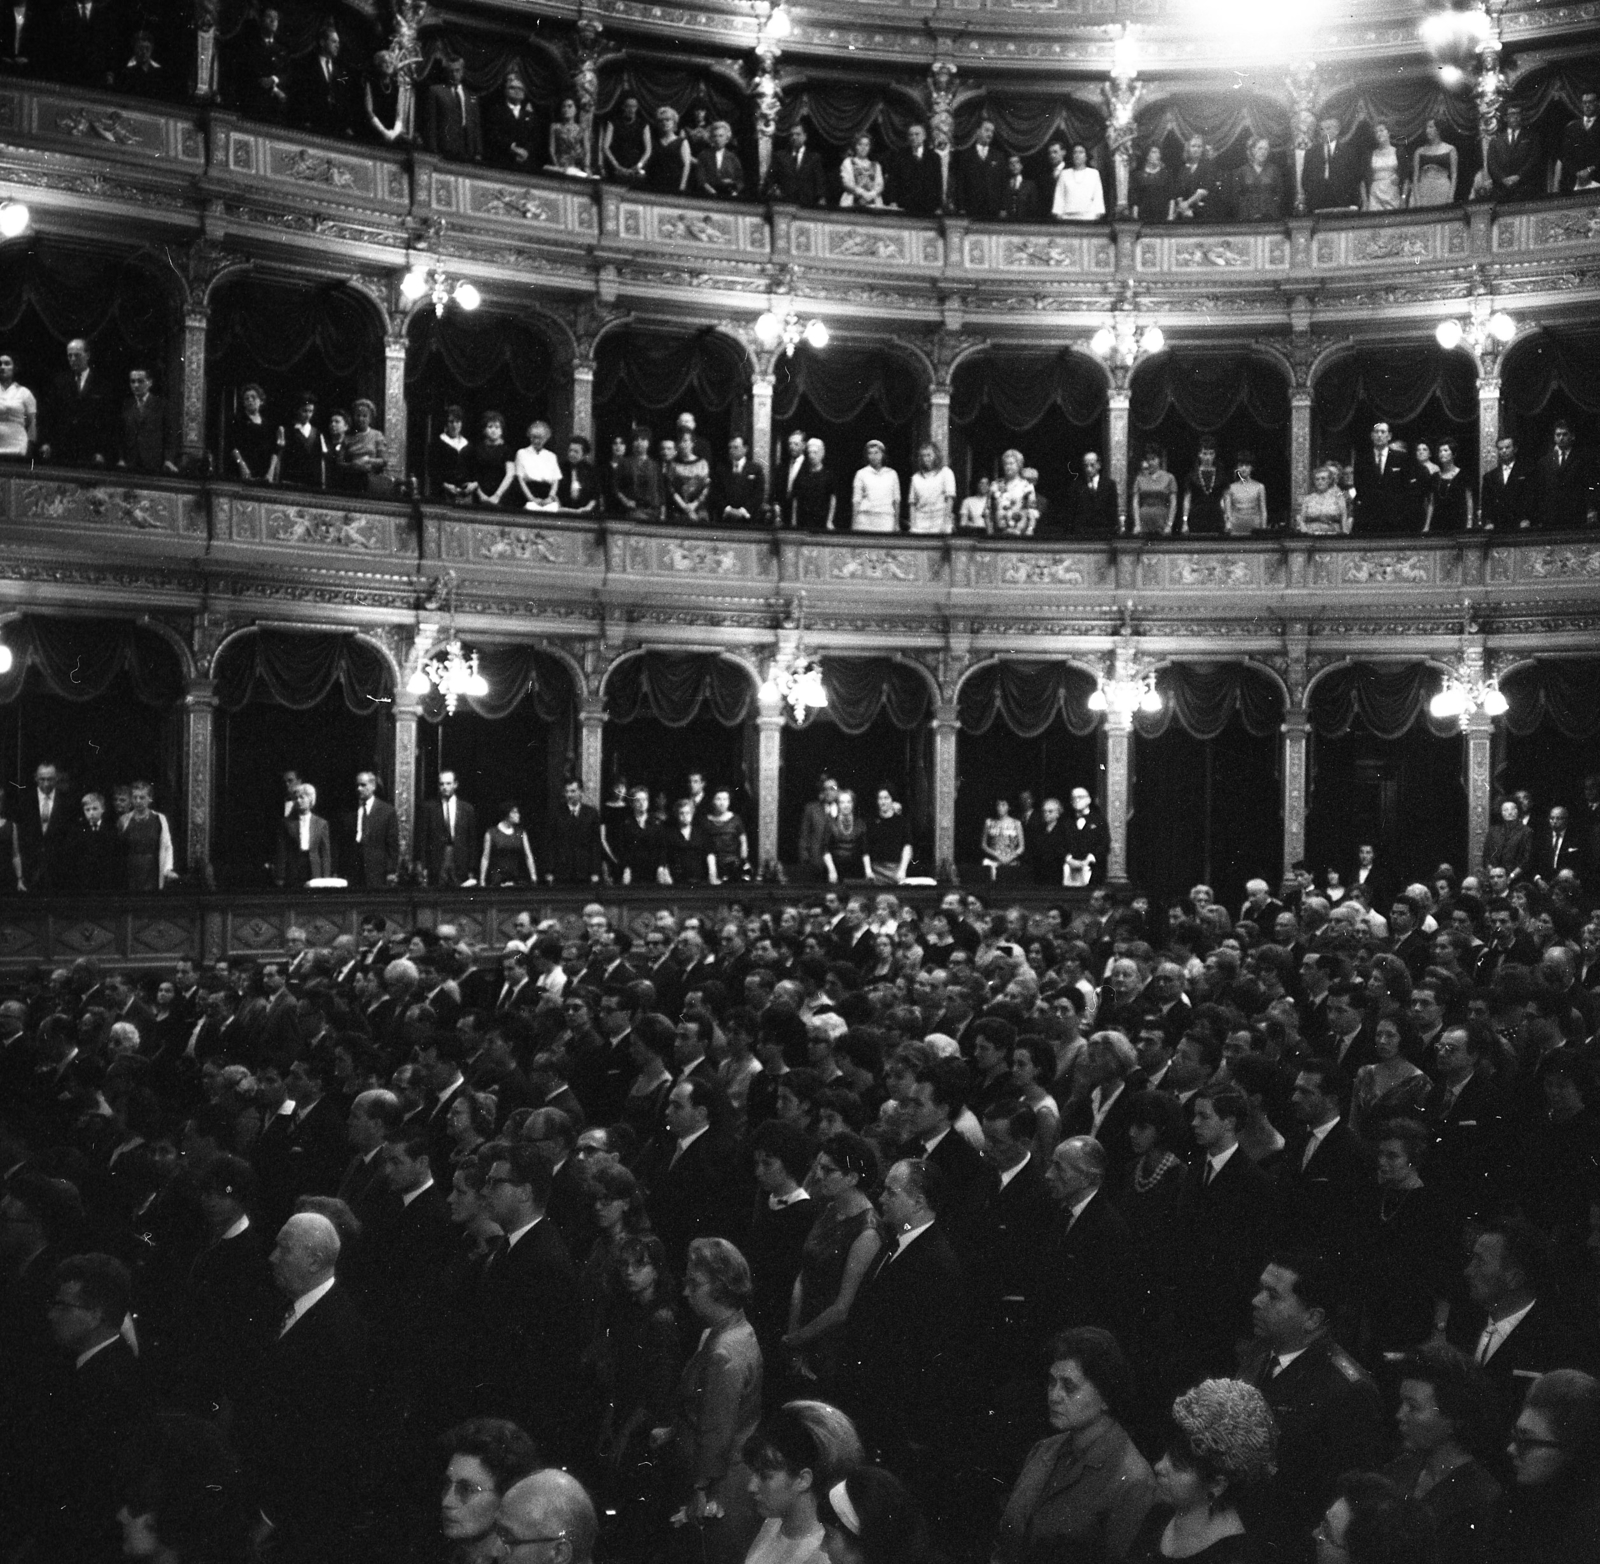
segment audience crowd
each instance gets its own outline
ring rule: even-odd
[[[925,1558],[1540,1564],[1596,1557],[1600,1522],[1600,1129],[1593,1062],[1600,1019],[1600,918],[1586,889],[1600,860],[1600,776],[1581,817],[1509,798],[1480,873],[1402,884],[1367,846],[1347,872],[1251,881],[1237,910],[1202,885],[1169,907],[1097,885],[1094,811],[997,807],[984,846],[1059,885],[1080,864],[1088,900],[1032,912],[967,893],[836,889],[844,866],[905,872],[892,794],[878,793],[879,836],[852,860],[853,801],[825,783],[807,820],[810,887],[701,914],[517,916],[506,944],[483,947],[463,927],[395,928],[375,913],[322,946],[291,927],[284,955],[110,971],[91,958],[26,974],[0,1004],[0,1324],[8,1370],[0,1395],[0,1533],[12,1557],[494,1561],[539,1548],[569,1559],[665,1560],[914,1564]],[[589,885],[648,834],[637,792],[603,822],[571,785],[561,843],[591,856],[538,867],[557,883]],[[706,879],[737,878],[749,845],[726,797],[698,781],[672,825]],[[429,869],[459,884],[479,839],[449,772],[419,831]],[[362,778],[352,844],[382,884],[394,816]],[[303,868],[329,845],[299,784],[284,817],[283,848]]]

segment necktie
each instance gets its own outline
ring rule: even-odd
[[[1492,1321],[1484,1327],[1476,1353],[1476,1363],[1481,1366],[1487,1363],[1500,1341],[1502,1326],[1500,1321]]]
[[[1097,478],[1091,478],[1089,486],[1091,494],[1092,493],[1097,491]]]
[[[454,825],[454,805],[453,798],[446,801],[445,812],[446,824],[448,833],[453,835]]]
[[[1301,1167],[1303,1172],[1307,1167],[1319,1144],[1316,1137],[1312,1135],[1308,1140],[1302,1159]]]
[[[484,1262],[485,1270],[489,1269],[508,1252],[510,1246],[508,1236],[502,1233],[494,1236],[489,1240]]]
[[[357,823],[357,834],[356,839],[358,844],[362,842],[364,833],[364,823],[370,808],[370,801],[361,806],[358,812]]]
[[[52,807],[52,796],[43,794],[40,805],[40,813],[41,827],[47,827],[50,819]]]
[[[1216,1168],[1215,1163],[1208,1159],[1203,1180],[1203,1187],[1210,1185],[1216,1175]]]

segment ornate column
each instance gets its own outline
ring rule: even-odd
[[[1106,134],[1113,160],[1115,195],[1115,217],[1129,216],[1131,175],[1137,131],[1136,111],[1143,92],[1137,80],[1137,65],[1131,24],[1124,24],[1122,35],[1117,41],[1109,80],[1102,83],[1102,94],[1106,112]]]
[[[1480,43],[1477,50],[1478,72],[1474,88],[1480,147],[1480,172],[1477,178],[1483,181],[1486,190],[1489,144],[1499,129],[1507,82],[1501,71],[1501,42],[1497,30]]]
[[[1301,705],[1287,709],[1280,729],[1283,739],[1282,774],[1283,870],[1286,874],[1293,863],[1304,857],[1306,815],[1308,804],[1308,744],[1310,731],[1309,714]]]
[[[935,873],[941,881],[954,881],[956,860],[955,819],[958,786],[957,759],[959,724],[958,709],[953,701],[941,701],[935,710],[933,718],[934,754],[934,849]]]
[[[576,24],[576,39],[567,47],[572,63],[573,94],[578,105],[580,122],[584,127],[586,166],[592,171],[598,167],[598,152],[595,128],[595,114],[599,92],[599,77],[600,39],[603,29],[601,22],[581,15]]]
[[[1310,386],[1296,386],[1290,392],[1291,421],[1290,426],[1290,467],[1291,497],[1309,493],[1312,458],[1312,413],[1314,402],[1314,394]]]
[[[1130,418],[1130,397],[1126,372],[1114,378],[1112,388],[1108,394],[1108,432],[1107,475],[1116,487],[1119,497],[1119,533],[1122,528],[1126,505]]]
[[[186,867],[204,878],[210,870],[214,797],[214,721],[218,703],[214,681],[207,676],[188,680],[184,701],[185,789],[187,812]]]
[[[758,366],[752,378],[750,451],[752,458],[766,468],[768,475],[769,496],[773,494],[778,463],[773,448],[773,405],[775,378],[772,366],[773,354],[760,353],[758,357]]]
[[[593,394],[595,370],[593,360],[575,356],[572,367],[571,412],[571,430],[574,435],[580,435],[590,440],[592,445],[594,439],[593,418]]]
[[[383,430],[389,453],[390,475],[399,478],[406,474],[408,461],[407,438],[407,411],[405,393],[407,338],[403,331],[398,335],[385,337],[385,369],[383,411],[384,417]]]
[[[193,95],[196,102],[210,102],[215,100],[217,93],[219,57],[217,32],[219,0],[195,0],[195,71]]]
[[[1109,710],[1106,714],[1106,785],[1105,812],[1110,840],[1108,879],[1113,882],[1125,882],[1127,878],[1127,840],[1131,803],[1132,767],[1132,712]]]
[[[956,330],[940,329],[933,338],[929,355],[933,371],[930,386],[925,438],[937,447],[944,462],[950,463],[950,413],[953,372],[957,358],[969,345]]]
[[[1286,82],[1291,105],[1291,163],[1293,210],[1296,215],[1305,215],[1304,169],[1305,157],[1314,143],[1317,130],[1317,66],[1315,60],[1292,63],[1287,73]]]
[[[1490,823],[1493,764],[1492,754],[1494,734],[1493,719],[1481,711],[1475,711],[1461,719],[1466,746],[1466,784],[1468,811],[1468,865],[1474,869],[1481,862],[1484,843]]]
[[[598,804],[603,795],[603,735],[606,718],[603,702],[598,698],[584,700],[579,712],[581,736],[580,761],[580,777],[585,798]]]
[[[420,701],[402,687],[396,697],[393,709],[394,727],[393,802],[398,819],[399,859],[402,865],[411,862],[416,808],[417,739]]]
[[[750,89],[757,137],[758,171],[757,191],[764,191],[771,166],[774,142],[782,99],[781,87],[777,74],[777,61],[780,51],[778,40],[765,28],[757,39],[756,62]]]
[[[180,465],[186,469],[200,466],[206,454],[206,355],[209,312],[207,305],[192,301],[185,307],[181,376],[181,444]]]
[[[1486,473],[1497,465],[1496,447],[1499,437],[1500,415],[1500,383],[1497,363],[1480,362],[1478,384],[1478,421],[1479,467],[1480,473]]]
[[[763,878],[774,872],[779,860],[778,818],[781,781],[781,741],[785,722],[782,698],[769,679],[761,687],[758,697],[757,869]]]

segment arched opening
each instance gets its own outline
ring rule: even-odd
[[[551,422],[555,431],[554,450],[565,457],[564,440],[570,420],[570,398],[555,385],[556,356],[547,337],[530,321],[487,308],[465,315],[451,309],[442,318],[426,307],[414,314],[407,331],[406,393],[408,414],[409,468],[429,497],[439,498],[437,460],[447,407],[458,405],[464,414],[463,436],[473,442],[481,436],[483,415],[490,410],[502,414],[506,443],[513,452],[522,445],[524,432],[535,418]]]
[[[990,351],[957,364],[951,389],[952,464],[962,496],[971,493],[979,477],[998,477],[1001,452],[1014,446],[1022,452],[1026,465],[1038,471],[1037,493],[1044,504],[1037,529],[1043,534],[1064,534],[1070,527],[1069,499],[1084,450],[1105,451],[1106,377],[1099,365],[1077,352],[1066,348],[1053,354]]]
[[[826,447],[825,467],[832,477],[837,498],[835,529],[850,530],[852,480],[865,461],[865,442],[876,437],[885,443],[885,465],[900,473],[903,493],[909,484],[925,399],[925,377],[908,354],[882,348],[835,341],[819,352],[802,343],[792,356],[779,359],[773,406],[774,449],[769,472],[784,471],[783,443],[793,430],[822,439]]]
[[[1139,364],[1130,382],[1130,461],[1122,492],[1130,495],[1147,446],[1159,450],[1179,489],[1176,529],[1182,526],[1185,487],[1196,468],[1201,439],[1209,436],[1217,446],[1218,481],[1224,488],[1234,480],[1236,464],[1243,454],[1252,456],[1252,477],[1266,487],[1269,524],[1283,526],[1299,496],[1291,496],[1285,430],[1289,420],[1288,386],[1283,372],[1274,362],[1250,353],[1225,353],[1179,348]]]
[[[0,774],[7,779],[12,802],[5,811],[16,820],[32,805],[34,768],[47,760],[59,768],[58,796],[69,813],[61,818],[56,846],[47,852],[42,873],[24,861],[30,891],[53,893],[111,889],[90,866],[82,849],[80,799],[91,790],[102,795],[107,822],[112,819],[115,790],[137,781],[149,781],[155,789],[154,807],[168,819],[176,866],[185,863],[186,810],[182,799],[184,670],[171,643],[156,631],[122,620],[48,618],[30,615],[4,625],[4,638],[13,655],[13,666],[0,680]],[[9,864],[0,882],[9,883]]]
[[[284,808],[283,772],[291,769],[318,789],[316,812],[330,823],[336,874],[344,871],[342,852],[354,843],[345,827],[355,805],[355,776],[364,769],[376,772],[383,797],[392,798],[394,680],[390,663],[375,647],[351,633],[262,629],[245,632],[224,644],[214,665],[219,708],[216,730],[216,821],[212,845],[219,883],[234,887],[265,884]]]
[[[1281,782],[1277,737],[1282,714],[1282,695],[1268,675],[1243,663],[1181,663],[1161,668],[1156,681],[1164,703],[1157,713],[1136,713],[1128,851],[1130,880],[1155,897],[1174,898],[1199,881],[1210,884],[1226,906],[1239,905],[1247,878],[1260,876],[1276,887],[1281,870]]]
[[[1153,142],[1162,146],[1164,167],[1170,174],[1182,165],[1184,144],[1191,135],[1201,135],[1216,172],[1217,189],[1204,214],[1208,221],[1242,221],[1229,196],[1230,175],[1246,161],[1250,141],[1264,135],[1275,149],[1289,145],[1289,116],[1283,101],[1246,89],[1231,91],[1187,91],[1146,104],[1140,111],[1136,167],[1141,166],[1148,148]],[[1283,217],[1292,212],[1294,197],[1293,163],[1274,154],[1268,161],[1279,169],[1285,200]]]
[[[751,373],[748,359],[736,341],[710,327],[685,334],[631,327],[618,329],[602,336],[597,350],[593,397],[596,444],[603,458],[613,434],[627,434],[636,425],[648,426],[658,442],[674,437],[677,416],[685,411],[694,414],[697,435],[705,439],[713,472],[725,460],[727,441],[736,432],[749,439]]]
[[[419,784],[416,795],[419,806],[437,795],[437,775],[447,768],[456,774],[460,797],[474,805],[479,835],[470,870],[457,869],[460,878],[476,876],[481,865],[482,836],[498,822],[505,803],[516,803],[531,843],[542,845],[543,826],[560,802],[563,782],[578,768],[578,738],[572,676],[565,663],[549,653],[528,645],[493,646],[474,642],[480,669],[490,688],[487,697],[464,697],[453,715],[447,712],[443,698],[435,694],[424,699],[418,737]]]
[[[989,877],[981,862],[984,822],[995,814],[995,800],[1005,797],[1013,816],[1023,822],[1024,844],[1045,797],[1058,797],[1065,807],[1072,788],[1082,786],[1103,802],[1104,761],[1100,714],[1089,709],[1088,700],[1098,683],[1086,670],[1065,662],[1005,660],[981,666],[965,678],[958,693],[957,786],[955,817],[955,856],[962,881],[982,885]],[[1030,878],[1026,861],[1014,872],[1019,880]]]
[[[1493,783],[1496,798],[1525,787],[1535,798],[1534,820],[1541,829],[1552,804],[1566,804],[1587,859],[1586,883],[1600,872],[1600,811],[1589,810],[1584,778],[1600,773],[1600,658],[1548,658],[1525,664],[1507,673],[1499,683],[1510,704],[1503,725]]]
[[[703,110],[705,125],[718,119],[727,120],[733,132],[732,150],[738,155],[744,174],[743,199],[752,203],[761,199],[755,129],[745,96],[736,82],[720,72],[660,58],[641,58],[627,52],[602,63],[596,115],[597,146],[600,126],[619,109],[622,99],[630,94],[638,99],[641,116],[654,128],[657,108],[670,106],[679,115],[680,127],[689,138],[692,156],[710,144],[698,121]],[[691,201],[700,199],[691,169],[689,188],[682,198]]]
[[[1500,433],[1516,439],[1520,461],[1532,464],[1551,450],[1555,422],[1564,419],[1572,426],[1579,450],[1592,454],[1600,445],[1600,331],[1577,325],[1537,331],[1514,340],[1501,365]]]
[[[703,774],[708,795],[725,786],[731,793],[731,807],[746,825],[753,860],[758,826],[755,690],[749,669],[736,660],[716,654],[649,651],[626,658],[611,671],[604,685],[607,715],[602,748],[603,789],[608,798],[619,780],[649,788],[654,805],[664,800],[670,820],[673,802],[685,795],[690,772]]]
[[[1356,664],[1341,665],[1316,679],[1309,698],[1311,729],[1306,856],[1319,880],[1329,866],[1349,877],[1360,844],[1370,842],[1377,850],[1381,884],[1387,891],[1416,878],[1427,881],[1437,864],[1446,860],[1460,869],[1466,842],[1465,748],[1456,719],[1436,719],[1428,713],[1428,703],[1441,686],[1439,670],[1427,664]]]
[[[1376,142],[1375,129],[1379,123],[1386,125],[1398,154],[1402,181],[1412,180],[1415,152],[1427,142],[1426,130],[1429,119],[1436,120],[1442,139],[1457,150],[1457,179],[1450,198],[1465,201],[1481,161],[1477,121],[1472,94],[1446,91],[1437,82],[1417,81],[1364,81],[1331,93],[1321,111],[1338,116],[1347,137],[1357,144],[1361,167],[1365,169]],[[1435,186],[1433,205],[1450,204],[1444,186]]]
[[[264,422],[275,429],[288,429],[294,422],[301,393],[309,392],[318,400],[314,424],[325,433],[330,412],[364,397],[375,403],[380,426],[384,409],[383,328],[374,303],[357,289],[345,283],[314,283],[252,274],[218,284],[207,335],[208,438],[218,472],[231,475],[235,469],[225,458],[230,447],[229,426],[241,415],[241,392],[246,383],[259,383],[265,394]]]

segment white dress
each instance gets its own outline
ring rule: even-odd
[[[929,535],[948,534],[952,529],[952,516],[956,494],[955,478],[951,469],[946,465],[931,474],[918,470],[911,476],[909,488],[909,530],[912,534]]]
[[[887,467],[875,469],[868,465],[857,471],[852,484],[852,530],[861,532],[892,533],[897,532],[901,493],[898,472]]]
[[[1104,187],[1099,171],[1092,167],[1081,169],[1065,167],[1058,176],[1051,216],[1057,220],[1076,221],[1093,221],[1105,216]]]
[[[515,473],[535,492],[535,497],[525,508],[541,510],[559,510],[558,489],[561,477],[559,459],[548,447],[536,451],[530,446],[519,450],[515,459]],[[537,494],[539,485],[549,485],[543,497]]]
[[[13,382],[10,386],[0,387],[0,457],[20,457],[28,454],[28,423],[37,417],[37,404],[33,393],[19,383]]]

